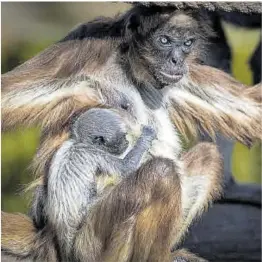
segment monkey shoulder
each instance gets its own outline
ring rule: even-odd
[[[99,17],[95,19],[86,23],[81,24],[76,27],[71,31],[69,32],[67,36],[63,38],[60,42],[63,42],[73,40],[81,40],[91,38],[103,39],[110,38],[114,38],[121,37],[123,34],[124,27],[120,20],[119,22],[113,18],[103,17]]]
[[[71,173],[67,170],[74,172],[79,172],[76,170],[80,170],[83,172],[88,173],[88,171],[92,173],[95,172],[95,167],[94,163],[98,161],[96,158],[97,157],[94,150],[90,150],[89,146],[78,142],[72,139],[64,142],[58,150],[54,156],[51,163],[51,168],[50,172],[59,174],[69,172],[69,177]]]

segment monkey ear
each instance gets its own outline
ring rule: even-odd
[[[145,36],[149,33],[155,28],[156,28],[162,23],[166,21],[167,21],[170,16],[171,11],[169,9],[165,11],[161,11],[161,8],[151,7],[151,8],[140,6],[141,7],[136,7],[131,10],[130,11],[124,18],[126,26],[125,27],[125,36],[127,40],[127,41],[132,39],[135,37],[141,37]]]
[[[125,27],[125,37],[129,40],[133,39],[135,37],[144,35],[151,30],[152,25],[156,23],[156,20],[158,23],[158,19],[153,19],[154,23],[151,22],[152,18],[156,13],[155,8],[150,8],[143,6],[137,5],[124,15]]]
[[[140,18],[137,14],[133,14],[130,18],[127,25],[127,29],[133,32],[136,31],[137,31],[138,28],[140,24]]]
[[[134,36],[138,35],[140,30],[139,29],[141,20],[138,14],[131,14],[127,21],[125,31],[125,37],[127,40],[131,40]]]

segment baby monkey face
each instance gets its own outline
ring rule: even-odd
[[[77,140],[85,144],[91,145],[96,147],[96,148],[114,155],[119,155],[125,152],[128,147],[129,143],[126,137],[128,131],[128,127],[125,123],[124,119],[121,115],[117,110],[100,108],[94,108],[89,110],[88,110],[79,116],[75,122],[73,127]]]

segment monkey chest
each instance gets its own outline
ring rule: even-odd
[[[155,157],[161,157],[176,160],[181,152],[182,148],[179,136],[177,131],[171,121],[168,114],[167,110],[164,108],[161,108],[154,110],[151,112],[150,123],[148,123],[153,125],[157,133],[157,139],[153,142],[152,147],[150,151],[150,154]]]

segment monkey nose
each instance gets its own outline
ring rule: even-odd
[[[171,61],[175,66],[177,63],[177,59],[173,57],[172,56]]]

